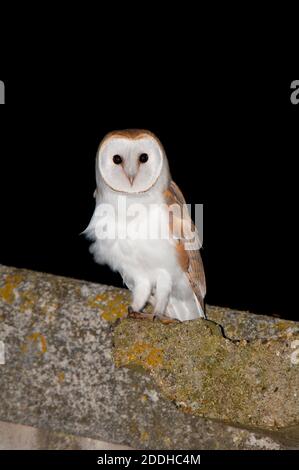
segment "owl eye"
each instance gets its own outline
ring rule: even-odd
[[[144,153],[143,153],[139,156],[139,160],[141,163],[145,163],[147,162],[149,157],[148,158],[148,154]]]
[[[122,157],[119,155],[114,155],[113,158],[113,162],[118,165],[119,164],[123,163],[122,162]]]

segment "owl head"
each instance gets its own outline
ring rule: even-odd
[[[100,144],[97,154],[96,163],[96,169],[97,185],[100,187],[104,184],[113,191],[128,194],[142,194],[148,192],[153,188],[163,190],[167,187],[170,176],[167,158],[163,147],[158,138],[152,132],[145,130],[131,130],[113,131],[106,135]]]

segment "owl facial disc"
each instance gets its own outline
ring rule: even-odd
[[[101,144],[98,152],[97,165],[101,175],[107,185],[115,191],[130,194],[145,192],[154,186],[160,175],[162,170],[164,154],[157,140],[150,135],[143,135],[136,139],[131,139],[121,136],[112,136],[108,138]]]

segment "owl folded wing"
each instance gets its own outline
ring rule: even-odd
[[[199,250],[201,246],[200,238],[197,229],[188,212],[185,199],[181,191],[175,182],[171,181],[169,187],[164,193],[165,199],[168,206],[178,205],[180,209],[179,211],[170,212],[170,231],[176,241],[176,249],[179,263],[188,278],[190,285],[203,310],[204,308],[204,298],[206,294],[206,283],[204,269],[201,257]],[[193,242],[191,242],[193,237]]]

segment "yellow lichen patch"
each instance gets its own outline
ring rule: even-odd
[[[21,283],[22,279],[23,278],[19,275],[8,275],[5,280],[5,284],[0,289],[0,297],[6,302],[12,304],[15,299],[14,289]]]
[[[281,332],[286,330],[292,326],[291,322],[285,321],[282,321],[278,322],[276,326],[279,331],[281,331]]]
[[[114,322],[118,319],[126,316],[127,312],[128,303],[126,303],[127,300],[123,293],[113,292],[114,291],[109,291],[99,295],[89,301],[89,306],[93,308],[99,308],[103,310],[103,312],[101,315],[103,319],[109,322]]]
[[[125,305],[121,300],[123,301],[123,297],[120,295],[116,295],[113,299],[109,300],[106,305],[106,309],[104,313],[102,314],[102,318],[107,321],[114,322],[119,318],[124,318],[127,314],[128,309],[128,305]]]
[[[22,343],[24,344],[21,344],[20,348],[22,353],[26,353],[28,350],[28,344],[26,343]]]
[[[39,341],[40,343],[40,354],[43,354],[47,352],[47,346],[45,337],[40,333],[39,332],[35,332],[28,336],[28,340],[33,342],[36,343]]]
[[[165,444],[165,445],[170,446],[171,444],[171,439],[167,436],[163,438],[163,440]]]
[[[162,364],[163,358],[163,352],[162,350],[151,345],[147,343],[143,343],[139,342],[134,344],[126,351],[125,355],[121,358],[121,362],[125,361],[126,365],[131,363],[135,364],[140,365],[146,368],[153,368],[158,366]]]
[[[32,309],[32,307],[36,306],[39,299],[39,297],[35,294],[33,290],[30,290],[26,291],[20,292],[21,302],[20,307],[20,311],[24,312],[24,311]]]
[[[146,431],[142,431],[140,434],[140,438],[142,442],[145,442],[149,440],[149,433]]]
[[[58,380],[60,383],[64,382],[65,378],[65,373],[62,371],[58,373],[57,376]]]

